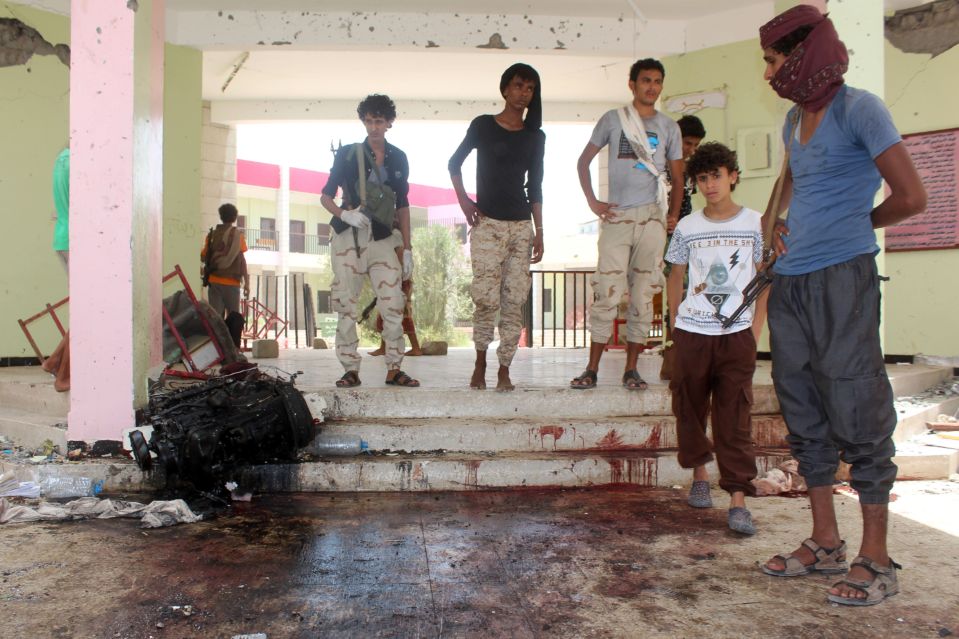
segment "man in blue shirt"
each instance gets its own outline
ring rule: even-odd
[[[789,207],[789,220],[777,222],[773,243],[778,255],[768,308],[774,384],[788,428],[791,450],[808,485],[813,521],[812,535],[793,553],[775,556],[763,566],[763,571],[774,576],[798,576],[814,572],[841,573],[847,570],[845,545],[840,535],[833,506],[832,487],[840,457],[851,466],[852,486],[858,491],[863,517],[862,546],[847,575],[829,590],[828,600],[845,605],[873,605],[898,592],[896,565],[888,555],[886,540],[889,492],[896,476],[892,436],[897,420],[880,345],[879,329],[880,291],[874,256],[879,250],[873,230],[897,223],[925,209],[925,190],[887,110],[878,96],[843,84],[849,57],[830,20],[810,5],[799,5],[774,18],[760,29],[767,80],[780,96],[795,102],[783,131],[791,155],[778,211],[766,213],[778,215]],[[891,193],[878,207],[872,204],[883,179]]]

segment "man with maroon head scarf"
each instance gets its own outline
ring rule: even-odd
[[[880,284],[874,258],[879,249],[873,229],[892,225],[925,209],[925,190],[887,110],[878,96],[843,84],[849,57],[830,20],[814,7],[799,4],[760,28],[767,80],[779,96],[795,102],[782,132],[790,153],[779,209],[766,215],[780,215],[788,206],[789,220],[777,222],[773,244],[778,256],[768,307],[774,384],[789,431],[789,443],[808,485],[813,519],[812,535],[794,552],[771,558],[762,568],[768,574],[780,576],[847,572],[846,549],[839,532],[832,500],[832,486],[840,457],[851,466],[852,486],[858,491],[863,515],[862,546],[846,577],[829,589],[828,600],[846,605],[870,605],[898,592],[896,565],[888,555],[886,540],[889,492],[897,473],[892,436],[897,420],[879,339]],[[872,205],[883,178],[891,193],[878,207]]]

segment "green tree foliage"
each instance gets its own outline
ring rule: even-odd
[[[413,306],[414,322],[421,340],[426,339],[454,341],[453,328],[457,320],[471,320],[473,309],[469,293],[471,273],[461,244],[454,235],[452,229],[438,224],[414,230],[412,241],[415,260]]]
[[[412,241],[414,256],[413,291],[413,316],[417,334],[421,343],[428,340],[444,340],[453,345],[465,345],[469,341],[466,334],[453,330],[456,322],[472,320],[473,306],[469,291],[472,275],[463,247],[450,228],[440,225],[432,225],[413,229]],[[368,320],[360,325],[360,336],[362,345],[379,345],[380,336],[375,331],[376,311],[374,310]],[[361,312],[373,299],[372,291],[367,282],[360,296],[357,313]]]

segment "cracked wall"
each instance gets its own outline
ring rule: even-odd
[[[893,16],[886,18],[885,25],[885,37],[893,46],[906,53],[925,53],[936,57],[955,46],[959,41],[959,0],[938,0],[921,6],[896,12]]]
[[[0,153],[0,196],[6,233],[11,239],[0,254],[0,358],[33,357],[33,351],[15,323],[67,295],[66,273],[51,247],[54,219],[51,183],[53,161],[69,139],[69,70],[55,58],[34,55],[24,63],[0,68],[0,138],[5,153]],[[200,215],[201,76],[202,60],[199,50],[167,44],[165,54],[163,192],[163,264],[165,273],[179,262],[196,290],[200,290],[196,262],[205,231]],[[70,20],[65,16],[0,1],[0,18],[16,19],[32,27],[48,41],[70,42]],[[58,341],[52,322],[38,333],[40,347],[49,352]]]
[[[46,303],[56,302],[67,294],[66,274],[52,249],[55,210],[51,193],[52,170],[54,161],[69,139],[69,70],[52,55],[34,56],[28,49],[4,49],[5,54],[14,51],[18,57],[10,64],[0,65],[0,149],[0,200],[7,241],[0,255],[0,358],[33,356],[33,352],[16,323],[17,318],[26,318],[43,309]],[[18,41],[23,32],[18,28],[10,29],[11,21],[32,25],[35,30],[54,42],[69,42],[69,22],[67,18],[8,3],[0,3],[0,17],[5,25],[2,42]],[[53,322],[46,322],[35,334],[48,353],[59,340]]]
[[[38,30],[15,18],[0,17],[0,67],[23,65],[27,63],[33,55],[54,55],[65,65],[69,68],[70,64],[70,47],[65,44],[52,44],[45,39]]]

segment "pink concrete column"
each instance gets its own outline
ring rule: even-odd
[[[139,5],[95,0],[71,0],[71,71],[70,86],[71,171],[70,280],[71,306],[71,407],[68,422],[68,439],[88,441],[120,439],[122,430],[134,424],[134,409],[146,402],[146,370],[160,358],[160,275],[162,248],[162,125],[164,18],[164,0],[140,0]]]

